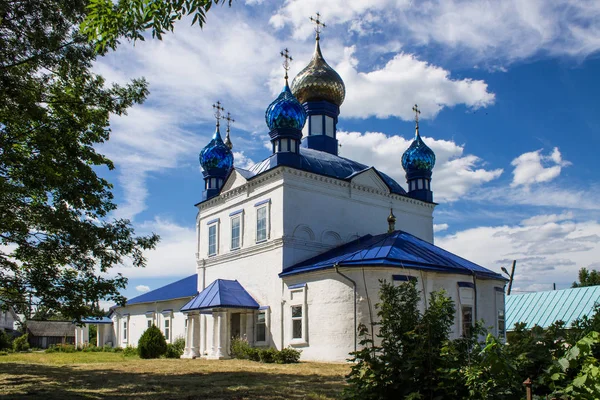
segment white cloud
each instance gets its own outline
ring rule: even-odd
[[[585,57],[600,50],[600,29],[595,22],[600,19],[600,4],[596,1],[548,0],[517,0],[495,1],[463,0],[430,0],[417,3],[407,0],[377,0],[368,2],[361,0],[288,0],[271,19],[271,24],[277,29],[289,24],[293,26],[295,38],[305,38],[312,34],[312,26],[307,17],[319,9],[330,29],[335,29],[338,24],[343,29],[354,30],[361,34],[388,32],[386,39],[401,36],[414,43],[425,45],[437,43],[471,61],[481,60],[510,62],[535,56],[542,53],[554,56]]]
[[[474,155],[464,154],[464,147],[453,142],[424,137],[425,143],[436,153],[436,165],[433,172],[432,185],[435,201],[446,202],[456,201],[463,195],[472,189],[497,178],[502,174],[503,169],[484,169],[482,160]],[[405,173],[401,166],[401,157],[412,141],[399,136],[388,136],[382,133],[376,132],[359,133],[338,131],[337,137],[342,145],[340,155],[365,164],[371,165],[391,176],[405,187]]]
[[[137,285],[135,288],[137,292],[145,293],[149,291],[150,291],[150,287],[146,285]]]
[[[244,151],[236,152],[234,151],[233,156],[234,154],[234,163],[236,167],[244,169],[248,169],[254,165],[256,163],[251,158],[247,157],[244,153]]]
[[[435,233],[444,231],[448,229],[449,227],[449,225],[445,223],[443,224],[435,224],[433,225],[433,229]]]
[[[456,80],[451,78],[449,71],[418,59],[412,54],[400,53],[394,56],[383,68],[367,72],[359,72],[357,68],[358,60],[354,56],[356,48],[352,46],[345,49],[344,59],[335,67],[347,86],[347,96],[342,108],[343,116],[363,118],[374,116],[381,118],[397,116],[407,121],[415,117],[411,107],[417,103],[422,111],[422,118],[430,118],[436,115],[441,109],[461,104],[474,108],[485,107],[494,104],[495,94],[488,92],[488,85],[484,81],[468,79]]]
[[[562,168],[571,164],[570,162],[563,160],[559,149],[555,147],[550,155],[543,155],[541,150],[525,153],[514,159],[510,164],[514,166],[513,175],[513,180],[510,186],[515,187],[522,185],[527,186],[535,183],[548,182],[554,179],[560,175]]]
[[[436,238],[437,245],[488,268],[500,272],[500,267],[504,266],[508,269],[512,260],[517,260],[514,288],[518,290],[534,290],[557,283],[560,288],[568,287],[577,277],[578,268],[588,267],[597,262],[597,256],[600,252],[600,223],[596,221],[575,221],[569,218],[567,212],[557,215],[537,215],[517,225],[489,226],[482,226],[457,232],[453,234]]]
[[[144,253],[147,258],[147,266],[144,268],[134,268],[130,266],[116,267],[111,271],[115,273],[120,272],[127,278],[142,277],[188,276],[195,272],[196,264],[195,260],[196,246],[196,234],[194,228],[179,225],[167,219],[157,217],[153,220],[144,222],[136,227],[138,234],[144,234],[150,232],[154,232],[160,235],[161,239],[155,250],[147,251]]]

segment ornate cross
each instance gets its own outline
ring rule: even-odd
[[[416,103],[412,109],[415,113],[415,121],[418,125],[419,119],[419,114],[422,112],[418,109],[418,105]]]
[[[321,28],[327,27],[326,26],[320,19],[320,14],[318,11],[316,14],[316,18],[310,17],[310,20],[316,25],[315,29],[316,33],[316,37],[317,41],[319,39],[319,35],[321,31]]]
[[[283,65],[285,72],[285,79],[287,83],[288,77],[288,71],[290,68],[290,62],[294,59],[289,55],[289,51],[286,47],[284,50],[280,52],[280,54],[284,59]]]
[[[222,106],[220,101],[217,101],[215,105],[214,103],[212,106],[215,111],[215,113],[214,115],[216,119],[217,123],[217,127],[221,126],[220,125],[220,120],[222,117],[222,113],[224,110],[224,108]]]
[[[231,123],[234,123],[235,121],[232,117],[231,119],[231,115],[228,111],[225,117],[222,118],[225,119],[227,122],[227,131],[228,135],[230,131],[230,127]]]

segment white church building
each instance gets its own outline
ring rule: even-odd
[[[184,336],[186,344],[183,357],[217,359],[229,357],[230,338],[245,337],[251,345],[281,349],[290,346],[302,351],[302,360],[343,361],[357,348],[357,326],[375,318],[380,279],[398,283],[415,279],[422,296],[421,307],[426,307],[429,293],[443,289],[454,300],[457,310],[451,336],[459,337],[469,330],[475,320],[482,320],[494,335],[504,336],[504,277],[434,245],[432,172],[436,157],[420,138],[417,107],[415,139],[398,163],[406,172],[406,189],[374,166],[368,166],[339,156],[336,128],[345,93],[343,79],[324,61],[317,34],[315,51],[311,61],[288,86],[287,69],[283,91],[267,108],[266,120],[272,145],[272,155],[247,170],[234,167],[229,132],[223,142],[220,132],[221,107],[216,105],[217,124],[213,139],[199,154],[204,176],[204,188],[196,220],[197,241],[195,274],[130,300],[125,307],[114,307],[98,334],[99,344],[118,346],[135,345],[145,329],[152,324],[159,326],[169,342]]]

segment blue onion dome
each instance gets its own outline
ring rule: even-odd
[[[266,123],[270,130],[276,129],[287,128],[302,130],[306,121],[307,117],[305,109],[292,93],[286,81],[285,86],[280,94],[268,107],[265,114]]]
[[[297,74],[292,83],[292,92],[301,103],[312,101],[327,101],[340,107],[345,98],[345,84],[337,72],[327,64],[321,52],[318,36],[317,36],[315,51],[312,59],[308,65],[301,71]]]
[[[409,147],[404,153],[402,157],[402,166],[407,173],[421,171],[430,173],[434,167],[436,159],[435,154],[423,141],[420,136],[419,132],[417,127],[415,138],[411,145]]]
[[[217,128],[211,140],[206,147],[204,147],[200,153],[199,159],[202,167],[207,173],[216,172],[220,170],[227,172],[233,167],[233,155],[231,150],[223,141],[220,134],[218,125]]]

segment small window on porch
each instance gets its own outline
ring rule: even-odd
[[[165,317],[164,324],[164,332],[165,338],[168,342],[170,339],[170,319],[166,318]]]

